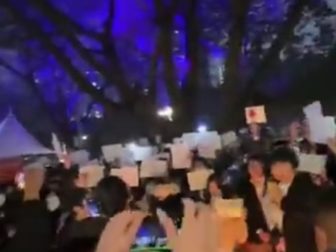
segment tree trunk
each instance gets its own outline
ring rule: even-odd
[[[240,77],[240,62],[242,50],[243,41],[246,30],[248,13],[251,5],[251,0],[231,0],[232,11],[234,20],[231,28],[229,33],[228,50],[228,55],[225,64],[224,82],[222,85],[222,90],[224,103],[223,116],[218,118],[217,125],[218,129],[222,130],[226,130],[231,129],[235,127],[241,122],[241,118],[240,113],[243,114],[243,111],[239,111],[235,110],[235,106],[237,102],[240,98],[240,90],[242,81]]]
[[[183,99],[185,106],[186,113],[185,114],[187,121],[186,130],[191,131],[194,127],[196,122],[196,118],[198,113],[197,106],[197,99],[199,94],[198,92],[200,88],[200,76],[201,78],[200,69],[200,34],[197,11],[199,0],[192,0],[187,3],[185,12],[186,36],[186,58],[189,65],[189,69],[184,86],[182,88],[183,95]]]

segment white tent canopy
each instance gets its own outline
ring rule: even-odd
[[[6,117],[0,124],[0,159],[8,158],[26,155],[30,155],[49,154],[54,152],[46,148],[37,141],[21,124],[16,118],[14,114],[10,112]]]

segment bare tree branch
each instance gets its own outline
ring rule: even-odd
[[[25,15],[21,11],[11,4],[10,0],[2,0],[0,4],[10,10],[13,16],[26,30],[33,33],[41,42],[48,51],[56,58],[58,62],[64,69],[83,92],[87,93],[95,100],[103,104],[107,110],[118,108],[118,109],[123,108],[122,104],[114,102],[105,97],[103,92],[93,87],[83,74],[74,66],[72,62],[64,53],[64,52],[51,41],[49,36],[43,31],[36,21],[30,19],[24,16]]]
[[[292,7],[290,9],[280,31],[279,32],[271,47],[263,58],[262,61],[255,70],[255,73],[249,81],[247,82],[246,89],[244,92],[245,96],[243,97],[242,101],[246,103],[253,103],[253,97],[256,91],[258,86],[267,78],[272,71],[271,70],[279,61],[279,54],[289,40],[293,36],[293,32],[296,26],[299,22],[302,16],[304,8],[309,4],[310,0],[296,0]]]
[[[79,52],[80,56],[99,72],[105,77],[109,84],[115,84],[119,90],[124,101],[124,103],[131,104],[132,94],[131,90],[128,84],[118,78],[118,75],[123,73],[112,71],[113,66],[108,67],[102,63],[99,62],[82,44],[73,32],[69,30],[63,20],[59,20],[58,18],[60,15],[56,9],[54,9],[43,0],[34,0],[30,2],[50,19],[53,23],[69,41],[73,48]],[[112,21],[108,20],[106,25],[106,29],[112,29]],[[110,36],[110,31],[107,30],[106,36]],[[111,1],[111,6],[113,6],[113,1]],[[114,11],[113,7],[110,11]]]
[[[0,66],[4,67],[6,69],[11,72],[16,76],[20,78],[23,82],[27,84],[28,87],[31,91],[38,99],[40,103],[40,108],[44,113],[44,114],[56,128],[57,132],[67,144],[71,146],[71,135],[70,137],[68,128],[66,128],[60,127],[58,122],[52,115],[49,110],[49,105],[40,89],[39,89],[34,80],[34,78],[33,74],[25,74],[19,71],[14,67],[3,59],[1,57],[0,59]]]

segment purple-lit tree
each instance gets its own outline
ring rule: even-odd
[[[198,119],[199,100],[207,99],[218,111],[213,116],[215,126],[220,129],[236,127],[239,123],[244,106],[258,102],[259,94],[268,94],[267,88],[273,86],[272,77],[280,75],[283,65],[300,66],[306,57],[313,55],[321,59],[328,56],[335,38],[335,27],[331,26],[335,9],[331,1],[317,0],[170,0],[89,0],[85,1],[45,0],[1,0],[0,5],[1,14],[0,23],[3,31],[0,36],[0,64],[6,72],[20,78],[26,89],[35,94],[43,113],[65,138],[69,138],[73,125],[78,123],[82,118],[95,117],[113,120],[121,113],[130,114],[144,125],[149,132],[156,132],[167,124],[157,119],[156,112],[159,107],[170,106],[174,108],[174,123],[165,128],[190,131]],[[287,91],[292,80],[286,77],[283,85]],[[15,53],[11,57],[2,52]]]

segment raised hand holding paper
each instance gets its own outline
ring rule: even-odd
[[[116,159],[121,157],[123,152],[123,146],[120,144],[116,144],[112,145],[108,145],[102,146],[102,150],[105,160],[109,162],[113,162]]]
[[[307,106],[303,109],[304,112],[308,120],[309,130],[310,128],[310,138],[312,142],[317,143],[326,144],[329,138],[334,138],[336,134],[336,127],[335,120],[333,117],[329,116],[324,116],[322,112],[322,107],[320,103],[321,102],[314,102],[314,103]]]
[[[111,169],[110,175],[112,176],[116,176],[123,180],[129,187],[138,187],[139,185],[139,172],[137,167],[124,167],[120,169]]]
[[[233,131],[231,131],[226,133],[221,136],[222,138],[222,142],[223,146],[227,146],[232,144],[236,142],[238,139],[237,134]]]
[[[168,171],[168,165],[166,161],[158,160],[154,160],[150,159],[148,160],[144,160],[141,165],[140,170],[140,177],[143,178],[147,178],[164,177],[167,175]]]
[[[326,156],[322,155],[304,154],[300,154],[299,159],[300,157],[300,165],[298,169],[299,171],[303,171],[308,172],[312,174],[318,175],[322,175],[324,173],[325,169],[326,160]]]
[[[80,168],[80,176],[82,176],[82,187],[89,188],[95,187],[98,183],[104,176],[104,169],[103,167],[96,164],[90,164]]]
[[[185,144],[175,144],[171,146],[172,158],[172,168],[175,169],[187,169],[191,168],[191,161],[192,163],[191,157],[191,153],[187,145]]]
[[[187,174],[189,187],[191,191],[193,191],[204,190],[206,187],[208,178],[213,172],[212,170],[200,169],[202,170],[198,170],[190,172]]]
[[[306,116],[308,118],[316,116],[323,116],[322,106],[320,102],[318,101],[316,101],[311,104],[310,104],[303,108],[304,113]]]
[[[84,165],[89,161],[89,153],[85,150],[77,150],[79,151],[71,152],[69,155],[70,159],[73,164]]]
[[[245,112],[246,122],[247,124],[258,123],[266,123],[267,121],[266,113],[265,111],[265,107],[263,106],[252,106],[254,107],[249,107],[245,108]]]

